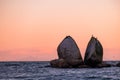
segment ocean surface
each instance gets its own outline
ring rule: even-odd
[[[67,69],[53,68],[49,67],[49,62],[44,62],[44,61],[42,62],[0,62],[0,80],[120,80],[120,67],[116,67],[102,68],[70,68],[72,69],[68,68]],[[114,62],[108,62],[114,64],[118,63],[114,61],[112,61]]]

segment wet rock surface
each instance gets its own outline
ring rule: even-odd
[[[94,67],[98,68],[109,67],[111,67],[111,64],[103,63],[97,65]]]
[[[68,63],[63,59],[57,59],[50,61],[50,63],[52,67],[65,68],[69,67]]]

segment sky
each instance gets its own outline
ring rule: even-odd
[[[0,0],[0,61],[46,61],[58,58],[57,53],[57,47],[64,38],[68,35],[72,36],[78,45],[83,58],[84,58],[85,51],[89,40],[93,34],[101,43],[104,49],[104,53],[103,58],[105,60],[120,60],[120,1],[118,0]]]

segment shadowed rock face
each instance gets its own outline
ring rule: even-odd
[[[69,60],[74,59],[78,59],[82,60],[81,54],[79,49],[75,41],[74,41],[72,37],[68,36],[60,43],[60,44],[57,49],[59,59],[62,59],[60,58],[64,59],[68,59]]]
[[[98,38],[96,38],[92,36],[91,39],[88,44],[85,54],[84,63],[87,65],[93,66],[93,67],[97,65],[102,63],[103,55],[103,48],[101,44],[97,39]]]

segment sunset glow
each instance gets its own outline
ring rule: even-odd
[[[98,40],[102,43],[104,50],[104,60],[120,60],[120,1],[116,0],[1,0],[0,3],[0,61],[45,61],[57,58],[57,53],[56,49],[59,44],[67,35],[71,35],[75,40],[79,47],[82,54],[82,57],[84,57],[85,52],[87,44],[91,37],[93,35],[98,38]]]

